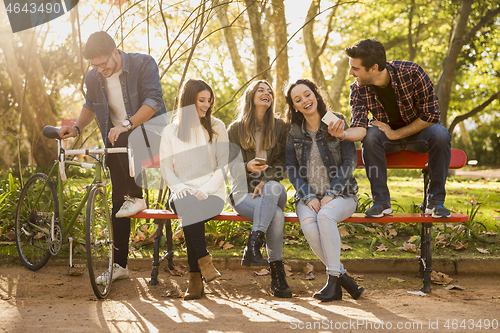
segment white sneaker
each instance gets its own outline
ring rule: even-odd
[[[119,218],[125,217],[132,216],[146,209],[147,207],[144,199],[137,198],[133,198],[128,196],[124,196],[125,201],[120,210],[116,213],[116,217]]]
[[[120,264],[114,263],[113,268],[112,281],[128,278],[129,277],[128,266],[124,268],[119,265]],[[106,285],[107,280],[109,273],[110,272],[106,271],[98,277],[96,278],[96,282],[97,284]]]

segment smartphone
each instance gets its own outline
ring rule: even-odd
[[[327,111],[321,120],[322,120],[328,127],[333,120],[334,124],[339,120],[339,119],[335,114],[329,111]]]
[[[255,158],[255,160],[259,163],[256,165],[266,165],[266,159],[260,158]]]

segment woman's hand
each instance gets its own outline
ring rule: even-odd
[[[252,159],[246,164],[246,168],[248,172],[249,171],[253,173],[258,173],[263,171],[269,166],[266,164],[261,165],[256,159]]]
[[[195,195],[192,189],[188,188],[186,188],[182,190],[178,193],[177,192],[177,196],[180,200],[181,199],[187,195],[189,195],[187,194]]]
[[[260,196],[262,196],[263,186],[264,188],[265,183],[266,182],[262,181],[255,187],[252,197],[253,198],[255,198],[257,194]]]
[[[316,213],[318,213],[321,207],[320,201],[316,198],[307,203],[307,205],[310,209]]]
[[[200,201],[207,199],[207,195],[201,191],[197,190],[195,191],[194,192],[194,196]]]
[[[329,196],[324,196],[321,200],[321,207],[322,207],[332,200],[333,200],[333,198]]]

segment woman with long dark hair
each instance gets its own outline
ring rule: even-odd
[[[206,283],[218,279],[222,276],[213,265],[211,256],[207,250],[205,238],[205,223],[222,212],[225,202],[226,195],[225,188],[225,176],[227,172],[228,156],[228,140],[226,128],[222,121],[211,116],[214,100],[214,94],[212,89],[205,81],[198,79],[191,79],[185,82],[178,95],[176,102],[177,115],[174,121],[164,129],[161,140],[160,153],[162,175],[171,191],[169,202],[170,208],[181,217],[186,243],[189,268],[189,284],[184,299],[200,299],[203,294],[203,285],[202,276]]]
[[[321,120],[328,111],[319,88],[312,80],[300,79],[288,86],[286,97],[286,114],[289,133],[286,148],[286,166],[289,179],[296,191],[295,195],[296,211],[303,232],[311,248],[325,265],[328,278],[326,285],[312,297],[323,301],[342,300],[342,285],[357,300],[365,289],[356,284],[345,272],[340,261],[341,241],[337,225],[355,212],[357,205],[356,195],[358,191],[357,183],[353,176],[357,163],[356,150],[353,142],[344,141],[331,135],[327,130],[333,125],[333,121],[327,125]],[[338,121],[344,122],[343,114],[337,113]]]

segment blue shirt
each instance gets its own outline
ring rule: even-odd
[[[316,141],[320,155],[327,172],[330,182],[329,187],[325,195],[334,198],[341,196],[347,198],[356,195],[358,191],[357,183],[353,175],[353,173],[357,165],[357,155],[355,146],[353,142],[345,141],[341,141],[337,138],[330,135],[327,129],[327,125],[322,122],[316,134]],[[291,125],[286,147],[286,166],[288,178],[296,190],[294,201],[300,200],[305,204],[316,198],[316,195],[308,183],[307,177],[308,163],[310,156],[313,141],[306,129],[304,120],[302,125],[294,124]],[[337,113],[336,115],[343,120],[343,116]]]
[[[154,109],[155,113],[153,117],[155,117],[166,112],[160,80],[158,67],[155,61],[150,55],[135,53],[126,53],[120,50],[123,59],[122,74],[119,76],[127,117],[128,118],[134,115],[144,103]],[[97,69],[93,69],[85,76],[85,84],[87,89],[86,100],[83,107],[95,112],[103,140],[106,145],[107,142],[107,134],[114,124],[110,123],[108,100],[106,88],[106,79],[99,73]]]

